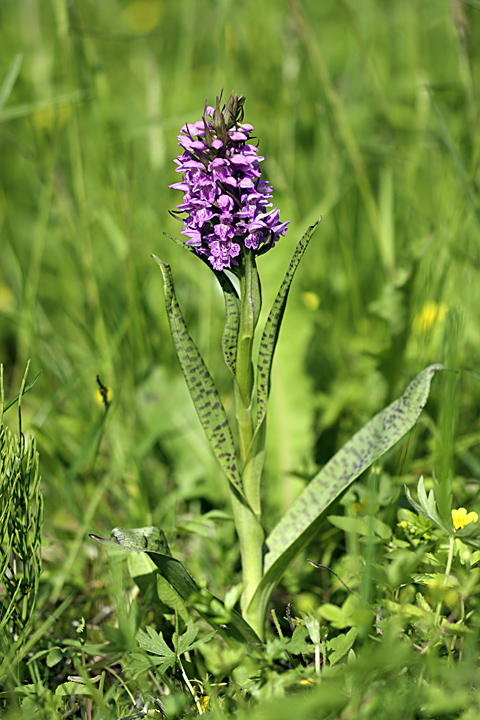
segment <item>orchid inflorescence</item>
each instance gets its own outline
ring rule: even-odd
[[[262,179],[259,164],[264,158],[258,154],[258,147],[250,142],[254,128],[251,124],[243,123],[245,97],[232,94],[224,108],[220,109],[220,98],[217,98],[216,107],[206,105],[202,120],[182,126],[177,143],[184,149],[175,161],[178,166],[176,171],[184,174],[183,181],[175,183],[169,187],[183,191],[183,201],[177,208],[176,215],[188,214],[183,220],[185,226],[181,232],[188,238],[186,244],[192,247],[198,255],[208,255],[208,260],[214,270],[235,269],[243,246],[261,254],[272,248],[279,238],[285,234],[289,222],[279,222],[279,211],[271,202],[273,190],[268,181]]]

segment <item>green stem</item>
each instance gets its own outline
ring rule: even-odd
[[[263,613],[259,612],[256,608],[248,609],[249,604],[262,578],[263,572],[263,561],[262,550],[264,539],[263,529],[257,517],[238,495],[232,489],[231,494],[236,529],[239,539],[242,564],[242,576],[244,585],[241,600],[242,615],[261,639],[264,640],[264,620]]]
[[[445,579],[444,581],[446,585],[446,583],[451,570],[453,558],[454,547],[454,543],[455,541],[453,535],[451,535],[449,541],[449,549],[446,568],[445,571]]]
[[[449,539],[449,549],[448,554],[443,583],[445,585],[447,584],[449,575],[451,570],[453,560],[454,546],[455,540],[452,534]],[[435,619],[436,625],[438,625],[440,617],[441,609],[442,605],[442,601],[439,601],[436,608]]]
[[[246,250],[244,257],[244,261],[240,278],[240,293],[241,305],[236,364],[235,407],[238,433],[240,462],[242,481],[246,502],[233,490],[231,494],[236,528],[239,538],[242,561],[242,572],[244,587],[241,602],[243,616],[263,640],[264,634],[264,618],[254,611],[247,614],[247,608],[263,576],[263,558],[262,553],[264,534],[261,524],[260,479],[261,463],[252,460],[258,455],[252,447],[256,419],[253,412],[253,400],[254,378],[252,362],[252,350],[255,330],[261,307],[261,297],[260,286],[253,252]]]
[[[254,379],[252,360],[252,350],[255,330],[261,308],[261,293],[259,280],[253,252],[247,250],[244,257],[243,272],[240,278],[240,294],[241,304],[236,366],[235,404],[240,450],[240,459],[243,485],[246,499],[259,520],[261,515],[260,494],[260,479],[258,469],[256,473],[248,461],[252,456],[251,447],[254,434],[256,418],[252,408],[253,401]]]
[[[258,276],[252,252],[247,251],[244,258],[243,272],[240,278],[240,294],[241,298],[240,321],[238,340],[236,364],[236,411],[240,444],[240,457],[243,467],[253,436],[252,401],[253,382],[252,351],[254,335],[261,304]]]

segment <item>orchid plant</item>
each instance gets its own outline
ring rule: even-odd
[[[126,550],[143,551],[149,555],[163,579],[174,592],[182,615],[187,604],[196,608],[222,634],[226,628],[252,643],[263,641],[269,600],[287,567],[317,531],[324,514],[331,504],[359,475],[389,449],[414,425],[427,399],[433,374],[444,366],[434,364],[422,370],[400,397],[359,430],[310,482],[267,537],[262,522],[261,487],[272,364],[292,280],[318,223],[311,225],[294,250],[289,267],[269,313],[260,338],[258,356],[252,357],[262,301],[261,285],[256,258],[272,250],[285,234],[289,223],[280,221],[279,211],[272,203],[272,187],[262,176],[258,148],[254,141],[254,126],[244,122],[244,97],[233,93],[225,105],[217,98],[215,107],[207,105],[201,120],[183,126],[177,139],[182,150],[175,162],[182,179],[170,187],[183,192],[183,200],[173,214],[182,221],[185,242],[175,241],[198,256],[216,276],[225,298],[225,323],[222,341],[223,357],[231,373],[235,405],[234,428],[230,424],[215,383],[185,324],[177,299],[170,266],[153,255],[162,272],[166,305],[171,333],[183,374],[204,431],[228,481],[242,564],[241,614],[214,598],[217,613],[207,612],[204,595],[186,569],[170,555],[164,534],[159,529],[145,528],[135,530],[115,529],[110,540]]]

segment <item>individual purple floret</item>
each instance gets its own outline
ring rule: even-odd
[[[258,148],[249,142],[254,129],[252,125],[243,122],[245,97],[232,94],[223,110],[217,97],[216,107],[206,106],[202,120],[183,126],[178,139],[183,151],[174,162],[179,166],[175,170],[183,174],[183,180],[169,187],[183,191],[183,202],[177,206],[176,215],[183,215],[184,229],[180,232],[188,238],[186,244],[192,247],[198,255],[207,255],[212,268],[218,271],[237,266],[243,249],[248,248],[261,255],[274,246],[280,236],[284,236],[289,222],[280,223],[278,210],[272,203],[272,189],[268,182],[262,179],[259,164],[264,158],[258,155]]]

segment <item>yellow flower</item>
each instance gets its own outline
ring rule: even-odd
[[[163,13],[163,8],[160,0],[137,0],[128,5],[123,12],[123,19],[130,29],[138,33],[150,33],[159,23]]]
[[[314,292],[310,291],[304,291],[301,296],[304,304],[308,310],[312,311],[316,311],[320,304],[320,299],[318,295]]]
[[[203,696],[199,698],[199,703],[203,714],[204,712],[205,714],[209,701],[209,696]]]
[[[421,334],[430,331],[436,323],[441,323],[445,317],[448,307],[444,304],[438,304],[434,301],[430,301],[425,303],[420,312],[414,316],[412,325],[413,329],[416,334]]]
[[[452,509],[451,513],[452,515],[452,519],[455,532],[459,529],[463,529],[467,525],[472,522],[478,522],[478,514],[472,510],[469,514],[465,508],[460,508],[458,509]]]
[[[13,310],[15,300],[14,295],[12,291],[8,286],[4,285],[0,285],[0,312],[8,312]]]
[[[111,404],[113,397],[113,392],[110,387],[103,386],[102,388],[100,387],[96,390],[95,397],[96,402],[100,405],[107,407]]]

